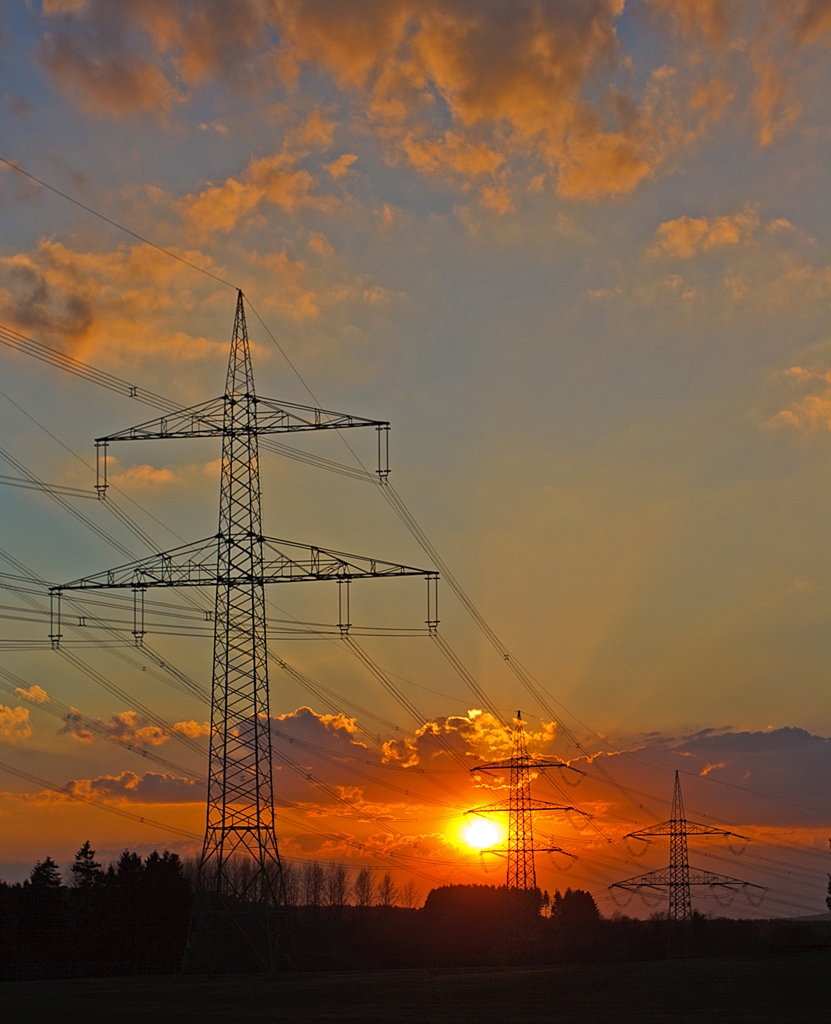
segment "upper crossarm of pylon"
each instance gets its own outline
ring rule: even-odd
[[[238,429],[244,432],[260,434],[288,433],[327,429],[342,429],[371,426],[389,428],[388,421],[369,419],[364,417],[251,395],[225,395],[194,406],[181,409],[97,439],[99,445],[117,441],[220,436],[225,432],[233,432],[236,427],[225,422],[226,404],[250,399],[256,409],[256,420],[244,419]]]
[[[575,768],[564,761],[540,758],[529,756],[524,758],[519,766],[536,770],[548,768],[568,769],[582,775],[587,774],[579,769]],[[518,763],[512,757],[479,765],[469,769],[473,771],[507,770]]]

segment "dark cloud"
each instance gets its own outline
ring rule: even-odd
[[[44,331],[54,338],[77,339],[87,332],[93,322],[93,313],[88,299],[82,293],[80,280],[73,291],[70,281],[66,281],[69,287],[56,287],[55,273],[61,274],[61,269],[51,260],[44,268],[25,256],[20,255],[0,261],[0,285],[4,280],[12,287],[4,295],[0,292],[0,312],[24,331]]]
[[[116,776],[106,775],[87,780],[69,780],[65,788],[75,796],[147,804],[171,804],[201,802],[205,800],[205,788],[203,782],[171,775],[149,772],[140,776],[131,771],[125,771]]]
[[[34,115],[35,109],[29,100],[22,96],[10,96],[6,95],[4,98],[4,105],[12,116],[21,121],[27,121]]]
[[[658,798],[666,810],[671,797],[673,769],[680,770],[690,818],[706,813],[708,818],[738,825],[764,825],[800,829],[824,827],[831,818],[831,740],[797,728],[780,728],[755,732],[708,729],[683,737],[652,735],[626,745],[628,750],[612,755],[601,755],[599,760],[626,788]]]

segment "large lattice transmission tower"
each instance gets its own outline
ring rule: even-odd
[[[533,777],[548,769],[577,771],[563,761],[529,754],[524,722],[519,710],[513,726],[511,755],[507,758],[483,764],[471,769],[471,773],[508,772],[508,800],[477,807],[465,812],[471,815],[508,814],[508,836],[506,842],[481,852],[504,856],[506,860],[506,899],[505,960],[530,951],[534,941],[528,934],[528,914],[536,909],[532,904],[537,887],[535,853],[566,853],[559,846],[538,844],[534,839],[533,816],[538,811],[575,811],[576,808],[533,798],[531,788]]]
[[[214,536],[53,588],[51,638],[56,648],[61,642],[61,591],[130,588],[134,599],[133,635],[139,645],[145,633],[144,594],[155,587],[214,587],[213,657],[206,830],[199,866],[200,887],[185,960],[192,966],[204,962],[224,924],[235,923],[263,966],[274,971],[282,941],[285,899],[275,827],[267,653],[266,584],[331,579],[347,592],[338,609],[348,609],[348,587],[352,579],[418,575],[428,579],[428,629],[435,630],[437,575],[431,571],[267,537],[262,530],[258,437],[264,434],[371,427],[379,431],[378,474],[386,479],[389,423],[260,397],[255,389],[242,292],[238,295],[224,395],[220,397],[96,440],[99,494],[104,498],[107,487],[107,448],[114,442],[156,439],[222,437],[219,530]],[[348,613],[339,617],[342,632],[349,630]]]
[[[629,833],[625,839],[641,839],[648,842],[657,837],[670,837],[670,856],[668,868],[650,872],[613,884],[610,888],[643,894],[645,892],[666,893],[668,897],[668,956],[683,957],[690,955],[692,913],[691,886],[699,886],[729,894],[731,899],[737,892],[743,891],[751,901],[755,890],[761,898],[766,890],[762,887],[735,878],[689,867],[688,836],[732,838],[745,842],[744,836],[686,819],[678,771],[676,771],[670,819],[647,828]]]
[[[465,813],[471,815],[484,815],[498,813],[508,814],[508,837],[506,843],[482,852],[502,854],[507,859],[506,884],[507,889],[532,890],[537,888],[535,857],[536,852],[564,852],[558,847],[537,845],[534,840],[533,827],[533,814],[540,811],[575,811],[570,807],[532,798],[531,782],[536,775],[549,768],[575,771],[564,761],[529,755],[524,721],[518,710],[512,733],[512,751],[510,757],[477,766],[470,771],[475,774],[508,771],[508,800],[470,809]]]

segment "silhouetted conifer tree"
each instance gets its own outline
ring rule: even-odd
[[[104,882],[105,874],[100,863],[95,861],[95,851],[91,849],[90,842],[87,840],[76,854],[74,862],[71,868],[72,884],[74,888],[83,890],[90,889]]]
[[[44,892],[50,890],[59,890],[62,886],[62,880],[59,867],[49,855],[42,861],[38,861],[30,872],[29,883],[33,889],[39,892]]]

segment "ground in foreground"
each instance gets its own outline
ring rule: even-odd
[[[831,1018],[831,954],[822,952],[761,958],[601,964],[496,970],[427,970],[304,974],[299,976],[230,976],[210,978],[141,977],[39,982],[13,982],[0,985],[0,1017],[6,1024],[52,1022],[64,1024],[162,1024],[219,1024],[223,1022],[367,1022],[371,1024],[534,1024],[541,1021],[574,1024],[725,1022],[824,1024]]]

